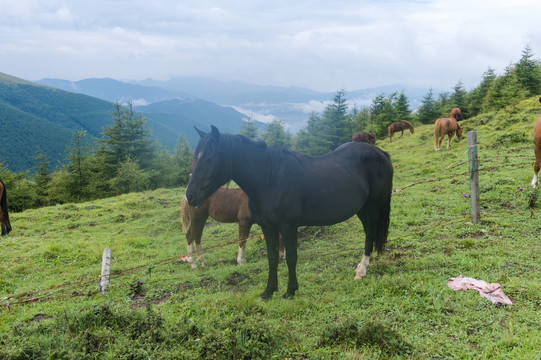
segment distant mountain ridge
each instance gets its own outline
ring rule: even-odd
[[[53,168],[64,161],[67,146],[71,144],[74,132],[85,129],[91,142],[100,137],[104,127],[112,123],[113,103],[99,98],[21,79],[6,74],[0,73],[0,129],[2,129],[2,145],[0,149],[0,162],[4,161],[8,169],[16,172],[31,170],[36,166],[34,158],[39,152],[43,152]],[[153,137],[157,139],[161,145],[172,151],[178,142],[179,136],[182,132],[193,147],[197,142],[198,136],[193,127],[195,124],[204,130],[210,129],[210,125],[215,125],[226,131],[237,133],[246,117],[232,108],[220,106],[206,101],[194,99],[173,99],[162,102],[157,102],[146,108],[145,106],[135,107],[146,117],[148,126],[153,130]],[[64,81],[54,81],[55,85],[74,90],[71,83]],[[118,85],[115,80],[107,80],[105,84]],[[163,90],[157,89],[155,94],[165,94]],[[105,83],[98,80],[100,87]],[[81,82],[87,85],[93,82]],[[138,90],[139,86],[131,88]],[[106,94],[107,90],[100,93]]]
[[[291,131],[295,133],[306,124],[307,120],[312,112],[322,112],[326,104],[332,100],[336,92],[322,92],[294,86],[287,87],[254,85],[238,81],[222,81],[198,77],[177,77],[166,81],[148,79],[140,81],[124,82],[111,79],[88,79],[72,82],[64,80],[48,79],[39,80],[38,83],[60,87],[69,91],[76,91],[111,101],[131,98],[136,104],[145,105],[175,98],[190,98],[203,99],[224,106],[232,107],[250,118],[267,122],[275,118],[285,120]],[[411,108],[415,110],[420,104],[421,100],[428,90],[397,85],[391,85],[350,91],[345,89],[351,106],[361,107],[370,105],[372,100],[378,95],[404,91],[410,101]]]

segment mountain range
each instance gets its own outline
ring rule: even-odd
[[[225,132],[237,133],[245,120],[252,119],[261,131],[271,119],[283,119],[290,132],[295,133],[303,127],[312,112],[321,113],[336,93],[315,91],[307,88],[292,87],[263,86],[231,81],[222,81],[193,77],[174,78],[166,81],[149,79],[140,81],[121,81],[108,78],[73,81],[58,79],[44,79],[33,82],[0,73],[0,125],[3,132],[3,145],[0,149],[0,160],[12,171],[30,171],[36,164],[34,157],[40,152],[45,154],[52,168],[62,163],[74,132],[80,130],[86,130],[91,142],[99,138],[104,127],[112,123],[113,101],[124,103],[131,99],[138,112],[142,113],[152,131],[153,135],[164,148],[172,151],[177,144],[179,136],[183,134],[193,148],[198,139],[194,126],[207,130],[214,124]],[[396,86],[387,86],[346,92],[350,106],[369,106],[375,96],[403,90],[410,101],[410,106],[416,109],[427,89],[407,88]]]
[[[44,153],[51,169],[62,163],[65,159],[67,147],[72,143],[73,135],[76,131],[85,130],[90,143],[94,143],[101,135],[103,128],[112,124],[113,102],[109,100],[74,92],[74,87],[70,91],[17,78],[0,72],[0,128],[2,132],[2,146],[0,146],[0,163],[13,172],[32,171],[37,164],[34,158],[40,153]],[[226,132],[238,133],[246,117],[231,107],[220,106],[205,100],[187,98],[181,99],[176,98],[160,101],[136,108],[145,118],[154,138],[165,148],[172,151],[182,133],[193,148],[199,138],[193,127],[195,126],[207,131],[213,124]],[[106,80],[98,81],[102,85],[95,88],[98,95],[104,98],[114,90],[116,85],[123,85],[119,82]],[[127,84],[129,88],[142,90],[147,98],[155,91],[157,101],[168,92],[160,89],[151,89],[145,92],[147,87]],[[57,81],[55,85],[65,87],[67,82]],[[263,123],[255,123],[259,128],[265,127]]]
[[[88,95],[109,101],[125,101],[130,98],[145,113],[144,105],[166,100],[177,99],[202,99],[222,106],[231,107],[253,120],[268,122],[274,119],[284,120],[289,130],[294,133],[303,127],[312,112],[321,113],[337,92],[322,92],[296,86],[286,87],[253,85],[238,81],[222,81],[198,77],[177,77],[166,81],[149,79],[138,81],[125,82],[107,78],[101,79],[87,79],[76,81],[71,81],[55,79],[41,79],[38,83]],[[385,86],[349,91],[345,91],[351,107],[355,105],[359,108],[370,105],[373,99],[378,95],[402,91],[407,95],[412,109],[417,109],[428,89],[396,85]]]

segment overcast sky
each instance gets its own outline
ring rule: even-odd
[[[340,0],[285,1],[201,0],[114,0],[0,0],[0,72],[30,80],[53,78],[76,80],[93,77],[109,77],[121,80],[138,80],[148,78],[164,80],[177,76],[200,76],[223,80],[237,80],[261,85],[300,86],[322,91],[351,90],[394,84],[450,89],[461,80],[468,90],[478,85],[482,74],[490,67],[500,75],[506,66],[519,60],[525,47],[530,46],[536,59],[541,59],[541,0],[421,0],[417,1],[369,0],[344,1]]]

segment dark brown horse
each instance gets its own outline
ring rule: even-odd
[[[8,234],[12,229],[9,218],[8,210],[7,206],[6,189],[4,184],[0,179],[0,213],[1,235],[3,236]]]
[[[205,269],[208,266],[204,260],[201,244],[201,240],[204,226],[209,216],[216,221],[224,223],[239,223],[239,235],[238,242],[239,246],[237,260],[237,262],[240,266],[246,262],[244,255],[246,243],[252,226],[255,222],[250,212],[248,205],[248,197],[240,188],[220,188],[206,200],[203,205],[199,207],[193,207],[188,204],[184,196],[181,203],[181,220],[183,229],[186,233],[188,256],[187,260],[191,265],[192,269],[197,269],[193,254],[193,243],[195,239],[197,259]],[[280,241],[280,256],[284,258],[284,248]]]
[[[400,120],[402,121],[395,122],[391,124],[388,128],[389,143],[390,142],[392,137],[395,132],[401,131],[399,138],[402,138],[405,129],[409,129],[412,135],[414,133],[414,129],[412,124],[405,120]]]
[[[376,143],[376,141],[375,136],[367,132],[361,132],[359,133],[355,133],[352,137],[352,141],[363,142],[370,143],[375,145]]]
[[[450,143],[452,138],[455,134],[460,141],[462,133],[462,129],[454,117],[448,118],[437,118],[434,129],[434,147],[435,151],[441,151],[441,144],[446,134],[448,137],[447,149],[451,148],[450,147]]]
[[[535,188],[538,182],[538,174],[541,167],[541,115],[535,124],[534,129],[534,151],[536,159],[534,167],[534,176],[532,182],[532,186]],[[538,101],[541,103],[541,96]]]
[[[463,116],[461,112],[460,108],[454,108],[451,110],[450,117],[454,118],[458,121],[462,120],[463,118]]]

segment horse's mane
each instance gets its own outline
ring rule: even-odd
[[[292,156],[298,158],[303,156],[301,154],[283,147],[277,146],[275,147],[269,146],[263,141],[250,139],[242,135],[236,135],[225,133],[220,133],[220,137],[218,143],[209,141],[210,136],[206,138],[206,142],[201,141],[199,145],[201,145],[201,150],[214,145],[210,145],[215,143],[222,154],[228,154],[224,158],[224,166],[226,170],[226,175],[229,180],[237,168],[243,165],[240,160],[242,153],[254,153],[259,152],[262,156],[262,162],[265,168],[266,173],[266,180],[269,184],[273,183],[276,178],[281,165],[284,163],[285,159]]]

